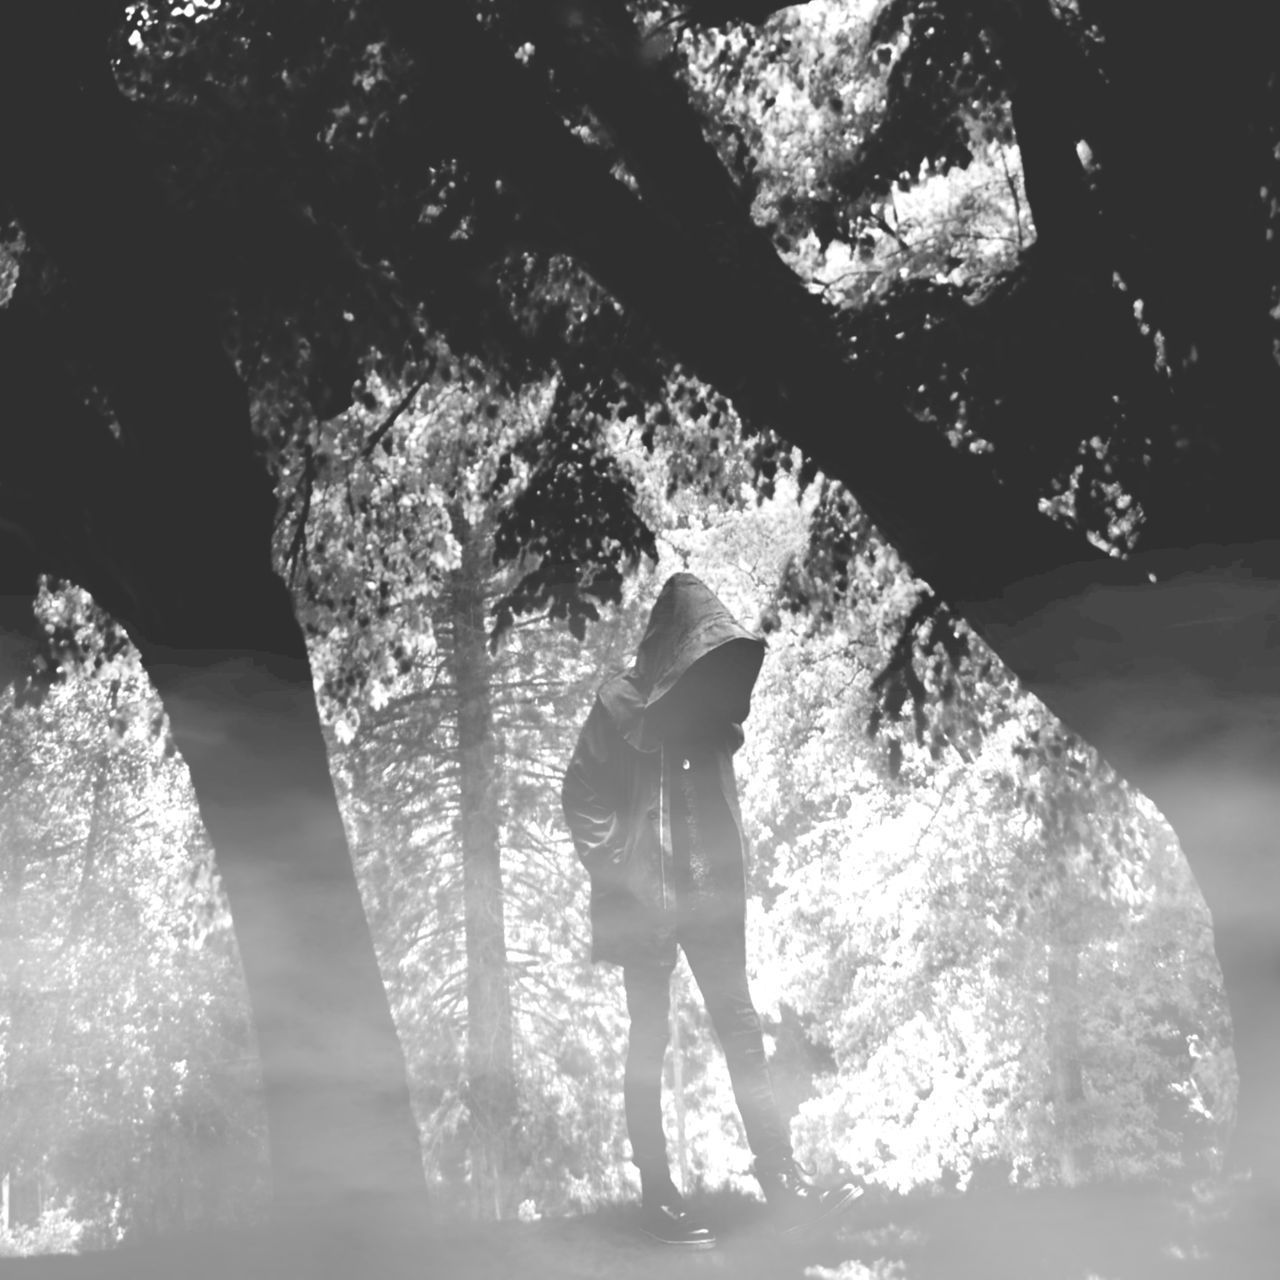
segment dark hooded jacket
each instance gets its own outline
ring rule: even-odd
[[[745,917],[745,847],[731,756],[743,742],[742,726],[763,658],[764,641],[741,626],[706,585],[690,573],[676,573],[665,584],[654,605],[631,669],[603,681],[564,778],[561,800],[577,853],[591,879],[592,959],[601,963],[675,965],[677,929],[682,919],[714,920],[719,927],[742,931]]]

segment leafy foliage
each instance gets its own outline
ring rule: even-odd
[[[265,1149],[248,1013],[226,909],[182,765],[163,750],[162,714],[138,672],[116,658],[97,672],[74,673],[37,705],[18,706],[11,695],[0,710],[3,793],[0,797],[0,873],[6,982],[0,1072],[4,1093],[6,1170],[15,1178],[42,1180],[62,1203],[65,1229],[100,1247],[121,1238],[199,1222],[247,1221],[264,1202]],[[14,1243],[26,1252],[40,1244],[34,1235]]]
[[[499,633],[511,625],[515,617],[546,608],[553,619],[566,619],[575,638],[584,638],[587,620],[598,620],[599,612],[588,596],[604,604],[620,601],[623,566],[637,564],[641,551],[653,557],[655,548],[652,532],[634,515],[634,488],[617,464],[587,432],[556,424],[566,399],[557,392],[549,415],[550,431],[540,439],[532,438],[523,446],[524,460],[532,464],[528,484],[504,513],[495,543],[495,554],[504,559],[536,558],[536,566],[525,572],[516,588],[499,603],[496,624]]]
[[[762,971],[776,975],[765,987],[811,1016],[816,1035],[834,1056],[836,1071],[817,1077],[818,1094],[801,1106],[795,1133],[809,1158],[903,1189],[930,1182],[965,1184],[984,1163],[1025,1184],[1082,1178],[1178,1176],[1212,1167],[1231,1117],[1218,1066],[1191,1057],[1209,1043],[1218,1064],[1227,1035],[1206,913],[1151,813],[1016,695],[968,759],[950,751],[941,765],[906,746],[896,782],[864,755],[862,769],[834,775],[828,757],[834,739],[858,732],[857,713],[828,711],[816,670],[802,686],[791,671],[785,694],[804,730],[802,740],[752,754],[778,782],[751,778],[749,804],[767,804],[770,857]],[[843,676],[848,650],[830,635],[813,653],[832,679]],[[864,667],[860,686],[867,699],[874,676]],[[1058,1092],[1063,1075],[1077,1081],[1076,1091]]]

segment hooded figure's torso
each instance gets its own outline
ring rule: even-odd
[[[764,642],[741,626],[702,581],[682,572],[667,580],[655,604],[631,669],[604,681],[566,774],[563,795],[566,818],[592,882],[593,959],[621,963],[675,963],[675,936],[682,921],[698,921],[704,926],[742,929],[745,912],[744,844],[732,762],[764,653]]]

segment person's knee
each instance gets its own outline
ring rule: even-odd
[[[729,993],[707,1003],[708,1013],[721,1044],[744,1041],[751,1042],[761,1039],[763,1032],[762,1022],[748,994]]]
[[[665,1008],[658,1017],[651,1013],[632,1014],[628,1040],[628,1061],[662,1061],[668,1045],[669,1025]]]
[[[665,1048],[669,1035],[668,1018],[665,1013],[660,1017],[648,1016],[632,1017],[630,1021],[629,1038],[629,1045],[647,1045]]]
[[[758,1017],[753,1015],[750,1019],[745,1018],[735,1021],[721,1038],[722,1044],[729,1053],[736,1051],[748,1054],[764,1054],[765,1050],[762,1025]]]
[[[627,1008],[632,1024],[665,1022],[668,1016],[670,993],[670,971],[665,969],[627,969],[623,980]]]

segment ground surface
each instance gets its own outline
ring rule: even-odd
[[[333,1223],[306,1233],[175,1238],[144,1250],[0,1261],[0,1280],[168,1280],[368,1280],[441,1277],[450,1280],[706,1280],[1090,1280],[1273,1280],[1280,1275],[1280,1216],[1275,1205],[1234,1208],[1231,1220],[1162,1192],[1106,1188],[1079,1192],[1001,1192],[913,1199],[864,1196],[834,1229],[820,1238],[784,1243],[770,1228],[761,1204],[740,1196],[713,1196],[696,1203],[721,1242],[716,1249],[686,1254],[656,1245],[637,1232],[635,1205],[612,1206],[588,1215],[530,1223],[472,1224],[405,1234],[381,1232],[365,1238],[349,1224]]]

